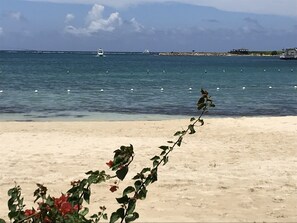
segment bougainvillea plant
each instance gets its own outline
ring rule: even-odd
[[[207,112],[209,108],[215,106],[212,101],[207,91],[202,89],[201,92],[202,95],[197,103],[197,109],[201,112],[199,118],[190,118],[190,123],[186,130],[178,131],[173,135],[177,137],[176,141],[167,141],[167,145],[163,145],[159,147],[161,151],[159,155],[156,155],[150,159],[153,166],[144,168],[132,178],[133,184],[124,189],[121,197],[115,199],[120,207],[108,217],[105,206],[101,206],[98,213],[91,215],[89,213],[89,209],[82,204],[90,202],[91,190],[92,185],[116,179],[123,182],[129,170],[129,166],[133,160],[134,156],[133,145],[123,146],[114,151],[114,158],[105,164],[115,173],[111,176],[104,171],[88,171],[85,178],[81,180],[71,182],[71,188],[66,192],[57,197],[52,196],[47,194],[47,188],[41,184],[37,184],[37,188],[34,192],[36,208],[26,208],[21,193],[21,187],[16,185],[8,191],[9,198],[8,203],[8,207],[9,211],[8,216],[11,223],[96,223],[102,220],[112,223],[117,222],[124,222],[129,223],[139,218],[139,214],[135,210],[137,201],[146,199],[148,186],[158,180],[158,170],[162,164],[165,165],[169,159],[169,154],[173,151],[176,146],[181,147],[183,139],[186,134],[192,134],[196,133],[195,126],[198,122],[202,126],[204,123],[202,116]],[[113,192],[119,189],[119,185],[115,183],[110,186],[110,191]],[[0,219],[0,223],[5,223],[5,220]]]

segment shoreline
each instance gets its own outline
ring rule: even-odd
[[[283,116],[281,117],[257,117],[227,118],[204,117],[205,125],[197,128],[196,134],[186,136],[181,147],[174,150],[170,156],[167,165],[160,167],[158,181],[149,187],[147,199],[138,203],[136,211],[140,214],[139,222],[203,222],[238,222],[249,221],[296,222],[297,196],[297,150],[297,116]],[[159,146],[165,144],[167,140],[174,140],[173,134],[179,130],[185,129],[189,123],[189,119],[179,119],[175,120],[143,121],[130,121],[44,122],[1,122],[0,131],[0,153],[2,160],[0,167],[0,218],[7,219],[7,190],[14,186],[14,182],[20,185],[28,208],[34,206],[32,193],[36,188],[36,183],[41,183],[48,187],[49,194],[57,197],[63,192],[70,188],[70,182],[85,177],[84,173],[89,170],[108,170],[106,164],[113,156],[113,151],[123,145],[133,144],[135,152],[135,158],[125,181],[121,183],[119,191],[112,193],[108,192],[110,183],[94,186],[92,192],[90,208],[90,214],[95,213],[99,206],[106,205],[108,213],[114,211],[119,207],[114,198],[121,196],[122,191],[136,172],[151,164],[150,158],[160,152]]]
[[[0,123],[5,122],[98,122],[111,122],[134,121],[155,121],[178,120],[187,120],[193,117],[198,117],[199,113],[192,115],[177,115],[155,114],[146,114],[114,113],[110,113],[86,112],[88,113],[80,112],[63,112],[62,114],[50,115],[47,116],[41,113],[32,114],[28,115],[11,113],[13,114],[2,114],[0,119]],[[210,117],[206,113],[205,117],[213,119],[219,119],[232,118],[236,119],[245,118],[254,118],[287,117],[293,117],[297,116],[289,114],[287,115],[268,115],[264,114],[252,115],[220,115],[210,114]]]

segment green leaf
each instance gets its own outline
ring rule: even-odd
[[[143,168],[141,172],[141,174],[143,174],[147,172],[151,171],[151,168],[146,167],[148,168]]]
[[[12,206],[14,204],[15,200],[14,198],[10,198],[8,201],[8,207]]]
[[[198,100],[197,105],[204,103],[205,103],[205,99],[206,98],[202,97]]]
[[[190,120],[191,123],[193,121],[196,120],[195,117],[192,117]]]
[[[152,178],[151,183],[155,183],[153,182],[157,181],[158,177],[157,176],[157,169],[153,169],[151,172],[151,180]]]
[[[155,161],[160,159],[160,157],[158,156],[155,156],[149,160],[154,160]]]
[[[190,134],[194,134],[196,132],[194,128],[194,125],[192,124],[188,126],[188,127],[190,131],[189,135]]]
[[[128,166],[124,166],[124,167],[116,171],[116,175],[120,180],[124,180],[125,177],[128,172]]]
[[[181,131],[177,131],[174,135],[174,136],[178,136],[179,135],[183,133]]]
[[[2,219],[0,219],[0,223],[7,223]]]
[[[88,214],[89,213],[89,209],[86,207],[79,213],[83,216],[84,216]]]
[[[129,215],[125,218],[125,222],[128,223],[134,221],[138,218],[139,218],[139,214],[136,212],[132,213],[134,214]]]
[[[170,143],[171,144],[175,142],[171,141],[167,141],[167,143]]]
[[[177,144],[180,148],[183,138],[184,137],[180,137],[177,142]]]
[[[206,95],[207,97],[208,93],[206,90],[201,89],[201,93],[202,95]]]
[[[158,160],[154,160],[153,165],[155,167],[159,165],[159,161]]]
[[[124,208],[120,208],[118,209],[117,209],[116,213],[117,213],[119,217],[123,219],[125,214],[125,212]]]
[[[84,189],[83,193],[83,197],[85,201],[89,204],[90,200],[91,191],[88,189]]]
[[[135,191],[135,188],[131,186],[128,186],[128,187],[124,189],[123,193],[123,197],[124,196]]]
[[[163,150],[166,150],[170,147],[166,146],[160,146],[159,148]]]
[[[199,119],[199,121],[201,124],[202,127],[204,124],[204,120],[203,119]]]
[[[134,185],[136,190],[138,190],[142,184],[142,181],[138,180],[134,183]]]
[[[165,156],[163,160],[163,165],[165,165],[168,161],[169,157],[167,156]]]
[[[120,217],[120,216],[117,212],[113,212],[110,218],[110,223],[113,223],[117,221]]]
[[[124,204],[128,203],[129,199],[127,195],[124,195],[124,196],[120,198],[116,198],[117,202],[120,204]]]
[[[206,104],[204,103],[199,104],[197,105],[197,109],[200,110],[206,106]]]
[[[126,211],[128,215],[133,213],[134,209],[135,211],[136,204],[136,200],[134,199],[130,199],[129,202],[128,206],[127,211]]]
[[[103,217],[104,220],[107,220],[108,218],[107,214],[105,212],[102,217]]]
[[[10,213],[9,211],[8,217],[11,219],[17,217],[19,213],[18,211],[11,211]]]
[[[145,187],[141,187],[143,188],[139,191],[138,196],[138,197],[140,200],[144,200],[146,198],[147,190]]]
[[[131,179],[135,180],[140,179],[142,175],[143,174],[138,173]]]

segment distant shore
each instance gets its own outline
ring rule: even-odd
[[[269,50],[269,52],[253,52],[246,54],[235,54],[227,52],[161,52],[157,55],[164,56],[275,56],[273,57],[278,56],[281,54],[276,54],[272,55]]]

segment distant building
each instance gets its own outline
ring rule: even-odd
[[[229,52],[230,53],[232,54],[245,55],[249,54],[249,50],[244,48],[240,48],[242,49],[234,49]]]

